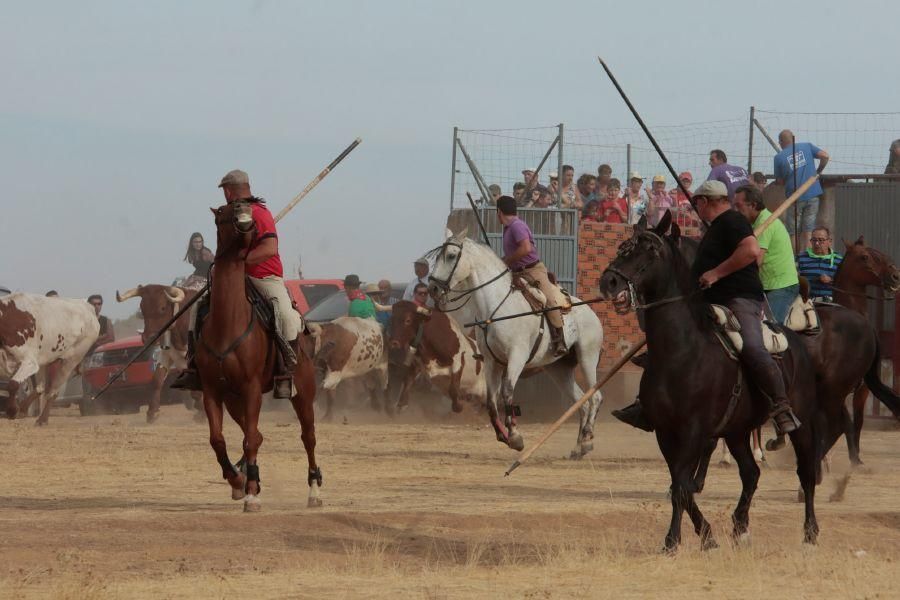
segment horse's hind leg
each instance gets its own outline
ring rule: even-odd
[[[732,516],[733,526],[732,536],[736,542],[745,543],[749,542],[749,509],[758,484],[760,470],[755,460],[748,437],[742,433],[727,438],[726,442],[738,466],[742,484],[742,490],[739,500]]]
[[[853,394],[853,425],[852,434],[847,434],[848,449],[850,456],[850,461],[853,466],[857,466],[863,464],[860,458],[860,449],[861,431],[863,426],[865,405],[869,395],[869,390],[865,385],[861,385]]]
[[[596,392],[589,401],[582,405],[580,412],[580,422],[575,447],[571,452],[569,458],[575,460],[580,459],[593,449],[593,428],[600,402],[600,393]],[[573,403],[579,399],[583,393],[577,383],[572,369],[565,369],[557,367],[546,371],[565,395],[569,395]],[[596,373],[591,377],[586,377],[586,385],[591,388],[596,382]]]
[[[211,394],[208,390],[204,390],[203,398],[205,411],[210,432],[210,444],[214,451],[218,462],[222,469],[223,478],[227,480],[232,489],[232,499],[239,500],[244,497],[245,478],[237,471],[227,455],[226,444],[222,430],[223,420],[223,409],[220,401]]]
[[[815,487],[816,487],[818,459],[812,423],[810,423],[789,434],[794,447],[797,463],[797,472],[804,495],[805,509],[804,532],[804,543],[816,544],[819,529],[814,509]]]
[[[695,472],[694,477],[694,492],[698,494],[702,492],[705,484],[705,479],[707,475],[711,457],[717,445],[717,441],[715,439],[711,439],[708,443],[707,449],[702,456]]]
[[[312,367],[308,360],[302,359],[295,372],[295,384],[298,392],[291,400],[292,404],[301,426],[301,437],[308,459],[308,484],[309,488],[308,507],[317,507],[322,506],[322,501],[319,497],[319,491],[323,481],[321,471],[316,462],[315,455],[316,438],[315,433],[315,419],[314,404],[316,389],[313,377],[314,375]]]

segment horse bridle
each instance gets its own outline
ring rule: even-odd
[[[642,310],[646,311],[656,307],[683,300],[699,292],[699,290],[690,294],[671,297],[644,304],[637,301],[638,295],[633,279],[643,273],[655,261],[652,256],[643,262],[632,276],[627,276],[620,270],[611,265],[606,268],[606,270],[620,277],[626,282],[629,291],[630,309],[634,311]],[[617,254],[617,258],[627,256],[633,252],[638,243],[635,238],[624,241]],[[643,235],[647,235],[664,247],[665,243],[662,237],[650,230],[645,230],[635,236],[639,238]],[[658,251],[653,251],[657,258],[659,257]]]
[[[214,222],[217,227],[224,224],[231,224],[235,233],[239,236],[250,234],[255,238],[258,230],[256,221],[252,219],[252,211],[250,220],[251,226],[246,230],[242,230],[238,224],[239,209],[242,209],[246,206],[250,206],[249,202],[239,200],[232,203],[233,209],[232,217],[228,219],[220,216],[221,208],[217,210]],[[217,247],[216,257],[223,255],[230,251],[233,246],[237,244],[240,238],[238,237],[233,240],[227,247],[221,250]]]
[[[459,252],[446,280],[439,279],[432,274],[429,275],[429,281],[435,283],[443,292],[446,295],[453,291],[458,295],[454,298],[445,300],[445,302],[450,303],[456,302],[489,285],[500,279],[511,271],[508,267],[492,278],[487,281],[472,288],[464,290],[452,290],[450,284],[460,262],[463,249],[463,244],[452,240],[447,240],[440,248],[439,256],[444,255],[448,246],[454,246],[458,248]],[[463,305],[449,310],[443,310],[440,312],[452,312],[461,309],[468,302],[468,298]]]

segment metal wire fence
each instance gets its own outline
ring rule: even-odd
[[[779,131],[790,128],[799,141],[809,141],[828,151],[832,159],[826,174],[883,174],[892,140],[900,138],[900,112],[868,113],[816,113],[786,112],[751,108],[749,112],[731,119],[649,127],[677,172],[687,171],[692,174],[695,186],[707,178],[710,168],[708,162],[710,150],[719,149],[726,153],[728,162],[771,174],[776,150],[768,140],[776,142]],[[522,169],[536,167],[546,155],[546,160],[539,174],[540,183],[547,185],[549,173],[566,164],[574,167],[576,180],[583,173],[596,174],[600,164],[609,164],[616,178],[626,187],[631,172],[639,172],[648,187],[653,176],[664,175],[669,190],[677,185],[639,127],[604,129],[569,128],[561,124],[556,126],[514,129],[471,130],[457,129],[454,138],[454,175],[451,184],[451,208],[467,207],[466,191],[470,191],[477,200],[487,196],[486,186],[497,184],[503,194],[512,195],[513,184],[523,180]],[[480,184],[458,147],[465,148],[484,185]]]

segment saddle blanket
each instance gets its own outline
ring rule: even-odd
[[[718,327],[719,338],[728,353],[735,359],[735,354],[740,354],[743,348],[743,340],[740,334],[740,325],[733,313],[725,306],[713,304],[711,306],[713,319]],[[760,324],[764,346],[769,353],[775,355],[785,352],[788,348],[787,337],[781,332],[775,330],[766,321],[760,320]]]

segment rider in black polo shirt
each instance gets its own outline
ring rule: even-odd
[[[761,251],[748,221],[739,213],[731,209],[725,185],[717,181],[707,181],[692,194],[699,214],[710,225],[699,246],[691,272],[700,283],[705,301],[726,306],[733,312],[740,325],[743,348],[740,354],[740,361],[758,387],[770,399],[770,414],[779,435],[793,431],[801,425],[791,411],[780,369],[763,344],[760,323],[765,295],[759,277],[757,260]],[[648,425],[640,410],[640,403],[636,403],[622,410],[613,412],[614,416],[634,426],[646,429]]]

